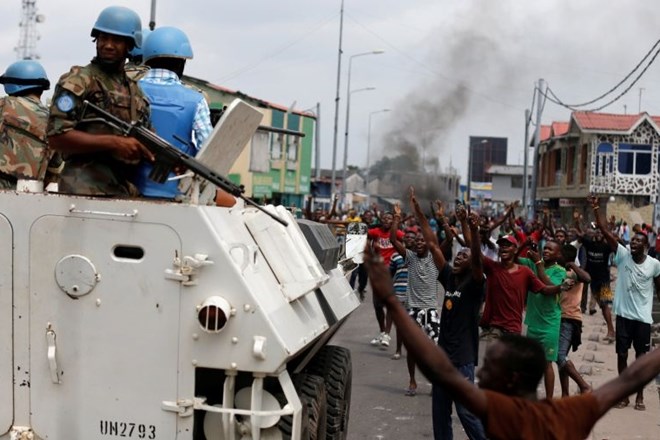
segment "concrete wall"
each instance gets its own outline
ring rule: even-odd
[[[513,188],[511,184],[512,182],[512,176],[500,175],[492,175],[492,200],[500,202],[511,202],[517,200],[522,200],[522,187],[518,188]]]
[[[631,227],[636,223],[640,223],[640,217],[642,222],[649,224],[651,224],[653,219],[653,210],[654,208],[652,204],[640,208],[636,208],[624,201],[617,198],[614,202],[607,202],[606,209],[606,213],[608,220],[613,214],[617,220],[622,219],[627,222],[629,227]]]

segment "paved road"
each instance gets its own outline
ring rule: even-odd
[[[330,343],[345,346],[352,351],[353,375],[352,397],[349,428],[349,439],[397,439],[401,440],[433,438],[431,414],[431,386],[419,371],[417,375],[418,393],[416,397],[405,397],[404,392],[408,384],[408,377],[405,356],[398,360],[390,360],[391,356],[394,352],[394,332],[390,350],[384,351],[369,345],[369,341],[377,334],[378,330],[369,294],[367,299],[353,314]],[[466,439],[461,427],[455,423],[455,440]]]
[[[395,439],[400,440],[433,438],[431,415],[431,386],[421,374],[417,373],[418,393],[417,397],[405,397],[404,393],[408,380],[405,357],[397,361],[389,359],[394,349],[383,351],[369,345],[369,341],[378,332],[369,294],[367,300],[353,314],[333,339],[332,343],[347,347],[352,351],[353,373],[353,383],[349,430],[349,439]],[[631,406],[624,409],[613,409],[597,423],[589,439],[598,440],[627,440],[632,439],[655,440],[660,439],[660,403],[655,384],[651,383],[645,389],[646,412],[636,411]],[[600,313],[584,317],[583,343],[578,351],[570,355],[577,367],[590,375],[584,376],[595,388],[616,376],[616,357],[613,345],[602,341],[605,331],[604,322]],[[458,420],[454,417],[454,439],[461,440],[467,439]],[[559,384],[556,380],[555,397],[560,395]],[[544,388],[539,386],[539,398],[544,396]],[[575,384],[571,383],[571,393],[577,392]],[[629,360],[634,359],[634,353],[630,352]]]

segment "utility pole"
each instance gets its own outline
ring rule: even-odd
[[[530,202],[531,208],[528,212],[528,219],[533,219],[535,214],[536,196],[537,192],[539,168],[539,149],[541,129],[542,113],[545,94],[543,90],[545,86],[545,83],[543,79],[539,79],[536,86],[537,102],[536,127],[534,135],[533,169],[531,195],[531,200]]]
[[[317,102],[316,109],[316,116],[315,139],[315,166],[316,170],[315,172],[315,176],[317,180],[321,178],[320,151],[320,138],[321,106],[320,102]]]
[[[22,5],[21,20],[19,24],[20,32],[18,45],[14,49],[19,60],[26,60],[39,59],[40,57],[36,52],[36,44],[39,38],[36,27],[37,23],[41,23],[45,20],[45,16],[37,13],[36,0],[22,0]]]
[[[639,90],[639,97],[638,110],[638,114],[641,114],[641,108],[642,98],[642,94],[645,89],[645,88],[640,87]]]
[[[332,158],[331,191],[331,196],[334,196],[335,192],[336,178],[337,145],[338,137],[338,125],[340,93],[341,62],[343,52],[342,49],[343,24],[344,0],[341,1],[340,18],[339,42],[336,86],[335,107],[334,122],[333,139]]]
[[[525,130],[524,134],[523,155],[523,178],[522,201],[522,205],[526,217],[529,209],[529,202],[527,197],[528,181],[528,159],[529,137],[529,126],[531,118],[531,113],[530,109],[525,109]]]

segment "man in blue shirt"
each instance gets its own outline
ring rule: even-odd
[[[596,219],[596,223],[615,255],[614,262],[618,269],[618,275],[616,283],[614,299],[614,312],[616,316],[616,341],[617,363],[619,375],[626,369],[628,351],[632,344],[637,358],[649,352],[650,347],[652,316],[652,307],[654,287],[660,298],[660,262],[653,258],[649,258],[646,254],[648,247],[648,237],[640,231],[633,235],[630,242],[630,250],[619,243],[615,235],[610,231],[605,222],[598,213],[599,203],[596,197],[590,196],[588,200],[591,204]],[[643,387],[637,391],[635,410],[645,410],[643,399]],[[620,408],[630,405],[627,397],[615,407]]]
[[[151,105],[151,121],[158,135],[184,152],[194,156],[212,131],[208,104],[201,93],[185,86],[180,79],[183,74],[186,60],[192,59],[193,54],[189,40],[184,32],[175,27],[162,27],[151,32],[143,45],[144,63],[152,69],[138,82]],[[178,181],[170,181],[160,184],[150,180],[148,176],[152,168],[151,164],[143,163],[140,168],[136,180],[136,185],[143,196],[173,199],[179,194]]]

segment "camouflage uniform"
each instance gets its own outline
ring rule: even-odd
[[[47,148],[46,128],[48,119],[48,109],[41,103],[39,99],[31,96],[20,97],[16,96],[7,96],[0,99],[0,189],[16,189],[16,179],[43,180],[46,174],[50,154]]]
[[[126,75],[131,79],[136,82],[143,78],[149,71],[151,69],[147,66],[142,64],[137,64],[130,61],[126,64],[125,69]]]
[[[129,78],[124,71],[118,72],[105,72],[94,59],[90,64],[84,67],[75,66],[60,78],[53,97],[48,125],[48,136],[58,135],[74,129],[94,134],[121,134],[102,122],[87,121],[97,116],[90,111],[82,115],[83,101],[87,100],[126,122],[141,122],[149,127],[149,106],[137,83]],[[73,154],[65,156],[66,165],[62,173],[59,188],[60,192],[83,195],[135,196],[138,192],[131,183],[136,164],[129,164],[116,158],[109,152],[95,152],[88,154]]]

